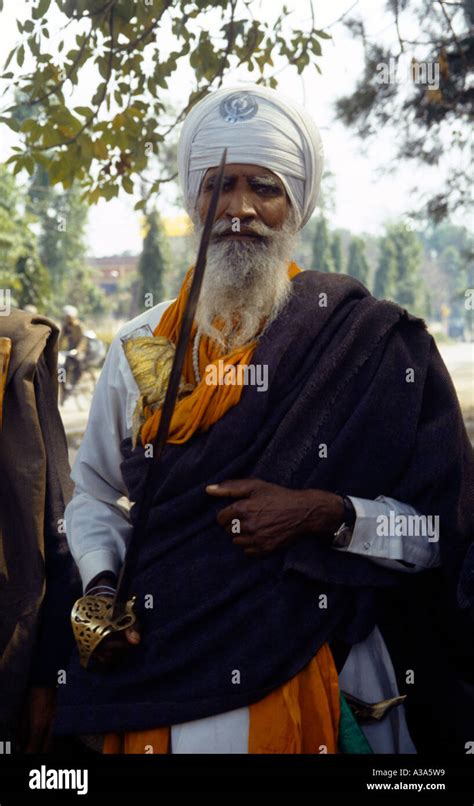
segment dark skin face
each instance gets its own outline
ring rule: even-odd
[[[277,229],[281,228],[288,214],[291,205],[282,182],[272,171],[252,164],[233,163],[226,166],[222,189],[217,209],[216,220],[227,220],[230,227],[234,219],[240,220],[240,232],[234,232],[224,237],[237,238],[256,237],[249,234],[248,227],[259,221],[269,227]],[[207,171],[202,182],[198,202],[198,212],[202,222],[204,221],[209,205],[216,176],[220,168],[214,167]]]

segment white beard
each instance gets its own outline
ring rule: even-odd
[[[231,231],[231,225],[223,221],[216,221],[208,250],[206,268],[196,314],[196,319],[200,332],[215,340],[225,352],[247,344],[263,333],[280,312],[288,300],[292,290],[291,282],[288,277],[288,268],[297,238],[294,216],[292,210],[281,229],[273,229],[259,222],[245,228],[264,236],[264,240],[215,239],[220,233]],[[202,233],[203,225],[194,220],[196,244]],[[216,328],[213,324],[217,318],[223,328]]]

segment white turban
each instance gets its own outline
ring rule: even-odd
[[[272,89],[253,84],[247,84],[214,91],[193,107],[187,116],[182,127],[178,149],[178,171],[186,209],[193,217],[202,179],[208,169],[219,165],[223,150],[227,146],[227,163],[242,163],[258,165],[272,171],[281,179],[294,209],[298,227],[302,228],[308,221],[316,205],[323,167],[323,148],[319,132],[313,120],[303,107]]]

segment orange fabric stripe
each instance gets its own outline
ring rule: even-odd
[[[338,732],[340,709],[338,675],[330,649],[326,642],[301,672],[261,700],[249,706],[249,725],[248,754],[306,754],[337,753]],[[153,730],[106,734],[103,750],[104,754],[136,753],[170,754],[170,727],[161,727]]]
[[[161,728],[139,731],[129,731],[121,733],[112,733],[106,734],[104,741],[103,750],[103,754],[168,754],[170,751],[170,728],[166,726]]]
[[[337,747],[340,710],[338,675],[329,646],[325,642],[307,665],[299,673],[258,702],[251,704],[249,714],[249,736],[248,753],[253,754],[302,754],[337,753]]]

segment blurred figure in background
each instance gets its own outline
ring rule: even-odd
[[[63,318],[61,331],[59,341],[59,350],[67,352],[65,363],[65,386],[67,391],[70,391],[78,382],[81,376],[83,363],[85,359],[87,348],[87,339],[85,338],[84,329],[82,324],[78,317],[78,311],[76,307],[71,305],[66,305],[63,309]]]

